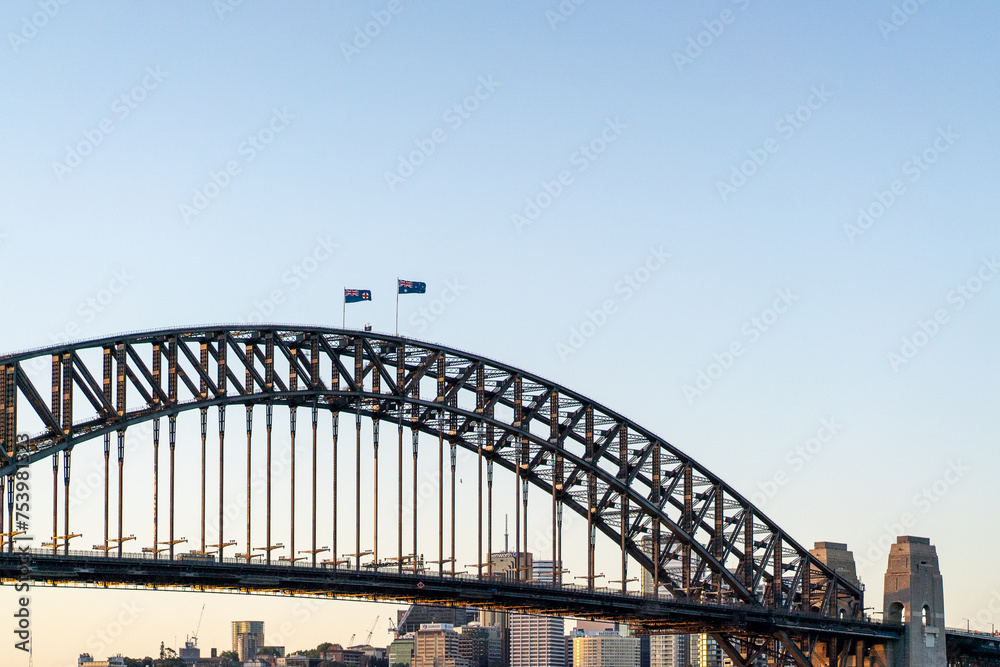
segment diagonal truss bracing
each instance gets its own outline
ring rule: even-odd
[[[861,618],[862,591],[824,565],[720,478],[664,440],[616,412],[558,384],[487,358],[430,343],[366,332],[310,327],[294,328],[221,326],[144,332],[0,356],[0,479],[14,472],[15,445],[31,462],[49,458],[95,438],[120,434],[135,424],[214,406],[265,404],[358,415],[430,434],[512,472],[521,483],[541,489],[560,509],[564,506],[586,518],[592,535],[603,534],[622,549],[622,585],[628,558],[639,564],[659,589],[679,599],[758,605],[792,612]],[[24,370],[37,368],[39,359],[51,370],[51,392]],[[592,588],[595,575],[592,566],[587,577]]]

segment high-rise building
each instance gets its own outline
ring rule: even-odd
[[[563,618],[520,614],[509,614],[509,667],[564,667],[566,662],[565,653],[565,624]]]
[[[527,552],[504,551],[490,554],[490,571],[494,577],[527,580],[531,578],[533,558],[532,554]],[[482,625],[501,628],[502,640],[502,664],[506,667],[510,666],[510,613],[499,611],[482,610],[480,618]]]
[[[264,621],[232,621],[232,650],[236,651],[241,661],[248,661],[254,659],[259,648],[265,646],[264,633]]]
[[[469,667],[503,667],[503,653],[502,649],[503,633],[501,628],[493,626],[483,626],[479,624],[471,624],[460,628],[460,655],[467,660]]]
[[[643,595],[650,596],[654,595],[654,584],[651,570],[643,569],[641,575],[641,592]],[[662,567],[675,581],[682,579],[679,561],[669,561],[671,563]],[[644,554],[652,558],[653,550],[653,541],[651,535],[647,534],[640,539],[640,546]],[[673,595],[665,585],[660,581],[659,597],[671,597]],[[665,535],[661,533],[660,542],[661,551],[667,544],[667,539]]]
[[[396,637],[389,647],[389,652],[388,657],[389,667],[395,667],[398,665],[403,665],[410,667],[412,662],[414,649],[415,636],[412,632]]]
[[[626,637],[615,631],[598,631],[574,635],[573,644],[573,667],[639,667],[640,661],[640,640],[636,637]]]
[[[691,655],[690,664],[694,667],[734,667],[734,663],[712,636],[703,633],[695,635],[690,635],[690,651]],[[761,652],[748,664],[754,667],[768,667],[768,656],[766,652]]]
[[[614,631],[618,629],[618,624],[611,621],[577,620],[575,628],[575,631],[581,633],[607,631]]]
[[[548,585],[556,583],[558,580],[557,575],[560,574],[561,567],[561,563],[550,560],[533,560],[531,563],[531,575],[530,579],[535,583]]]
[[[691,655],[691,635],[651,635],[650,640],[650,667],[691,667],[696,664]]]
[[[457,627],[465,625],[473,621],[476,613],[472,611],[460,608],[444,607],[425,605],[411,605],[408,609],[397,611],[397,633],[401,635],[417,632],[424,624],[447,624]]]
[[[732,667],[733,663],[725,654],[720,646],[713,637],[705,633],[693,636],[697,641],[696,651],[698,660],[694,663],[699,667]]]
[[[494,576],[501,575],[511,579],[517,579],[526,580],[531,579],[533,560],[533,555],[529,552],[501,552],[491,554],[491,571]]]
[[[424,624],[415,634],[414,649],[412,667],[468,667],[468,662],[460,655],[459,635],[451,624]]]

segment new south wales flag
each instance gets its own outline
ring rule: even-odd
[[[353,303],[363,301],[371,301],[372,299],[371,290],[347,289],[345,288],[344,293],[345,303]]]

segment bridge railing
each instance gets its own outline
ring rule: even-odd
[[[101,551],[87,550],[69,550],[68,556],[92,559],[102,561],[150,561],[162,563],[195,564],[201,566],[226,565],[252,568],[273,567],[283,567],[300,569],[333,570],[344,572],[360,572],[371,575],[382,574],[411,577],[416,580],[458,580],[481,583],[495,582],[506,586],[532,590],[540,589],[582,592],[617,598],[624,597],[639,599],[658,599],[662,603],[682,602],[668,597],[657,597],[652,593],[632,590],[623,592],[618,588],[606,587],[596,587],[591,590],[587,586],[573,583],[554,583],[513,579],[497,574],[480,576],[464,572],[447,572],[439,573],[432,570],[421,570],[415,573],[406,567],[400,572],[395,564],[376,569],[362,566],[359,570],[355,564],[320,562],[314,567],[306,561],[273,560],[269,563],[256,559],[249,562],[244,558],[226,557],[221,560],[211,555],[202,558],[200,554],[178,554],[172,559],[145,552],[123,552],[120,557],[116,554],[106,555]],[[689,599],[682,603],[696,605],[707,609],[744,610],[754,605],[739,601],[723,602]],[[53,555],[52,549],[32,548],[26,554],[59,558],[67,555],[62,552]],[[871,624],[896,627],[903,625],[866,616],[860,621]],[[821,613],[797,611],[793,614],[801,617],[830,620]]]
[[[1000,631],[995,631],[991,632],[985,631],[973,630],[966,628],[946,627],[945,630],[949,633],[959,634],[972,637],[991,638],[996,638],[997,641],[1000,641]]]

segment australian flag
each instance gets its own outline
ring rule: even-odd
[[[426,293],[426,283],[422,282],[397,280],[398,286],[398,294]]]
[[[371,290],[347,289],[345,288],[344,293],[345,303],[353,303],[363,301],[372,301]]]

